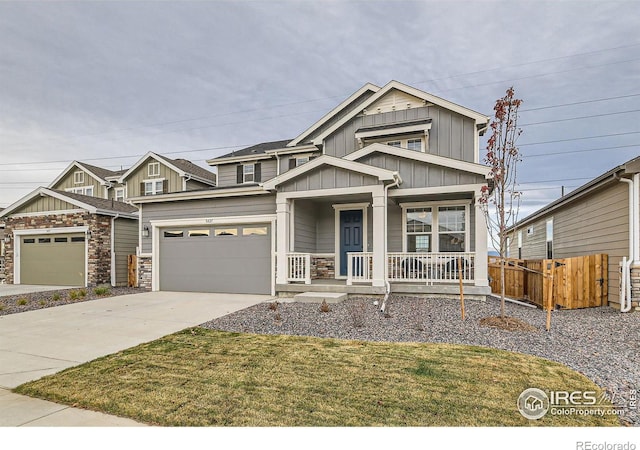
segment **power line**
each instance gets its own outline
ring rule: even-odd
[[[532,158],[549,156],[570,154],[597,151],[616,149],[623,148],[640,147],[640,144],[632,144],[628,145],[616,146],[609,147],[605,147],[590,149],[577,150],[557,152],[544,153],[540,154],[530,155],[525,155],[524,158]]]
[[[561,179],[549,180],[529,181],[519,182],[519,184],[539,184],[543,183],[560,182],[570,181],[589,180],[593,178],[594,177],[582,177],[578,178],[571,178]]]
[[[606,137],[610,137],[635,134],[640,134],[640,131],[634,131],[632,132],[627,132],[610,134],[584,137],[564,139],[559,140],[536,142],[532,143],[518,144],[518,147],[522,147],[526,146],[553,143],[574,141],[581,140],[585,140]]]
[[[624,114],[632,113],[640,111],[640,109],[634,109],[636,110],[631,110],[600,114],[585,116],[581,116],[569,118],[557,119],[547,121],[543,121],[523,124],[518,125],[522,127],[542,124],[555,123],[576,120],[593,118]]]
[[[620,99],[633,97],[640,96],[640,92],[635,94],[632,94],[605,98],[590,100],[574,102],[556,105],[552,105],[540,107],[524,109],[519,110],[519,112],[525,112],[534,111],[553,108],[578,105],[606,101]]]

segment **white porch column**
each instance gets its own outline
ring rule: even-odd
[[[289,249],[290,206],[290,202],[289,199],[282,197],[277,193],[276,200],[276,266],[276,284],[287,284],[287,267],[288,263],[287,258],[287,253]]]
[[[475,264],[474,268],[475,276],[475,286],[488,286],[488,231],[486,225],[486,220],[484,214],[477,205],[479,204],[479,197],[477,194],[475,201],[475,222],[474,226],[475,240]]]
[[[386,239],[385,232],[385,207],[384,186],[380,185],[375,187],[372,192],[373,226],[373,240],[372,244],[373,250],[373,267],[372,286],[385,286],[385,281],[384,277],[385,271],[385,243]]]

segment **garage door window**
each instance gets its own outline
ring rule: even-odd
[[[49,243],[51,242],[51,238],[39,238],[38,241],[38,243]]]
[[[26,244],[31,244],[35,243],[35,239],[31,238],[27,238],[26,240],[25,238],[23,242]]]
[[[237,236],[238,234],[238,229],[236,228],[218,228],[216,229],[215,230],[215,236]]]
[[[194,230],[189,230],[188,232],[188,236],[191,237],[208,237],[210,234],[210,230],[206,229],[196,229]]]
[[[184,232],[181,230],[166,230],[163,235],[164,235],[165,238],[180,238],[184,236]]]
[[[266,226],[262,226],[260,227],[244,227],[243,230],[243,236],[260,235],[260,236],[267,235],[268,231]]]
[[[64,243],[68,242],[68,238],[66,237],[56,237],[54,240],[55,243]]]
[[[83,236],[79,236],[77,237],[71,237],[71,242],[83,242],[85,241],[85,237]]]

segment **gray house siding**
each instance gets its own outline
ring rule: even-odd
[[[517,258],[517,231],[522,229],[523,241],[522,255],[524,259],[541,259],[546,257],[546,220],[553,218],[553,258],[566,258],[590,254],[605,253],[609,255],[609,282],[608,289],[610,302],[619,303],[619,264],[624,256],[629,256],[629,242],[628,225],[629,217],[627,184],[614,183],[601,190],[547,214],[532,224],[526,224],[516,230],[510,244],[510,255]],[[527,236],[527,227],[534,226],[534,236]]]
[[[393,171],[398,171],[403,181],[401,188],[431,187],[467,184],[475,184],[486,183],[485,178],[479,175],[454,169],[447,168],[382,153],[374,153],[361,158],[358,162]]]
[[[316,214],[314,205],[310,202],[300,201],[296,201],[294,209],[294,246],[293,251],[299,252],[314,253],[316,252]]]
[[[116,286],[126,286],[128,282],[128,255],[135,255],[138,242],[138,220],[119,218],[115,220],[114,235],[115,264],[116,280]]]
[[[333,156],[342,157],[359,149],[355,136],[356,130],[364,126],[380,125],[428,118],[432,120],[429,136],[428,153],[470,162],[474,162],[474,150],[475,122],[469,118],[437,106],[423,107],[355,117],[325,139],[324,148],[324,153]]]
[[[281,192],[292,192],[309,190],[357,187],[376,185],[379,183],[378,178],[371,176],[357,173],[331,166],[323,166],[315,169],[302,176],[281,185],[279,188]]]
[[[187,180],[186,185],[186,189],[187,191],[196,190],[207,189],[212,187],[211,185],[194,180]]]
[[[153,220],[176,220],[192,218],[208,218],[251,215],[275,214],[276,210],[275,195],[261,194],[249,196],[220,198],[144,204],[142,208],[143,226],[151,227],[149,223]],[[142,253],[151,253],[151,237],[142,239]]]
[[[231,164],[224,164],[217,166],[218,174],[217,186],[221,187],[237,185],[237,166],[242,163],[233,163]],[[247,164],[252,163],[261,163],[261,183],[275,177],[277,172],[277,164],[276,160],[264,159],[265,160],[251,161],[247,161]]]

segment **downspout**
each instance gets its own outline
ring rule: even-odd
[[[116,269],[115,246],[115,220],[120,216],[118,212],[111,220],[111,271],[110,269],[111,275],[111,283],[112,287],[116,287]]]
[[[399,174],[400,173],[394,172],[394,182],[384,187],[384,220],[383,231],[385,240],[383,256],[384,264],[384,271],[385,293],[380,310],[384,314],[386,307],[388,298],[390,294],[391,290],[388,274],[388,244],[387,227],[388,217],[387,208],[388,192],[389,188],[398,186],[402,183],[402,179]]]
[[[637,197],[634,187],[634,181],[625,178],[621,178],[616,174],[619,181],[627,183],[629,188],[629,203],[628,207],[629,211],[629,221],[628,225],[629,241],[629,256],[628,260],[623,259],[621,279],[620,300],[620,312],[629,312],[631,308],[631,284],[630,269],[636,256],[634,249],[636,248],[635,233],[635,223],[636,210],[633,199]],[[636,174],[634,178],[638,175]]]
[[[276,176],[279,176],[280,174],[280,160],[279,156],[277,152],[274,152],[274,156],[276,157],[277,163],[276,172]]]

